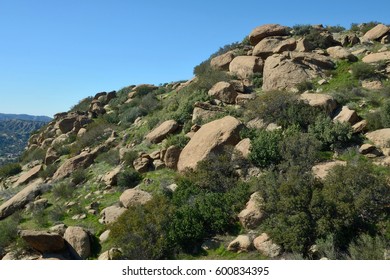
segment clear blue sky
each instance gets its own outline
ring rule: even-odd
[[[22,113],[51,116],[55,113],[67,110],[81,99],[101,91],[117,90],[130,84],[149,83],[156,84],[191,78],[193,67],[201,62],[223,45],[241,40],[256,26],[268,23],[279,23],[283,25],[308,24],[341,25],[347,27],[352,23],[360,23],[374,20],[389,24],[389,16],[390,5],[388,0],[367,1],[298,1],[218,0],[214,1],[144,0],[140,1],[132,0],[0,0],[0,113]]]

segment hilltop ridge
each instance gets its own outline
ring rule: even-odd
[[[4,259],[42,259],[53,257],[60,259],[179,259],[388,259],[390,246],[390,188],[389,184],[390,142],[390,27],[376,22],[362,24],[352,24],[350,31],[338,26],[306,25],[286,26],[267,24],[254,28],[243,41],[226,45],[194,68],[195,77],[191,80],[168,83],[159,86],[146,84],[129,86],[117,91],[101,92],[82,100],[67,112],[59,113],[46,125],[30,137],[26,151],[18,164],[7,165],[0,169],[0,225],[3,235],[0,239],[0,256]],[[25,241],[23,248],[14,247],[20,239]]]

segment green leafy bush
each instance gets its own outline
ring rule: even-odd
[[[38,147],[32,150],[28,150],[23,153],[21,157],[21,160],[23,164],[33,161],[38,160],[43,162],[45,158],[46,154],[46,149],[43,149]]]
[[[12,216],[7,218],[7,219],[0,221],[0,256],[6,253],[5,249],[16,239],[17,235],[18,228],[17,227],[19,223],[19,215],[15,214]]]
[[[12,176],[19,174],[22,170],[21,165],[17,163],[11,163],[4,165],[0,167],[0,178],[4,178]]]
[[[52,189],[52,193],[54,197],[54,198],[65,199],[63,200],[70,199],[73,195],[75,190],[74,185],[66,182],[61,182],[63,183],[56,184]]]
[[[282,140],[282,136],[281,132],[277,130],[275,131],[270,131],[260,130],[252,141],[251,145],[249,158],[252,163],[257,166],[265,168],[271,165],[276,165],[280,162],[281,158],[280,150],[279,149],[279,145]]]
[[[92,95],[83,99],[77,104],[72,107],[71,107],[70,111],[73,112],[79,111],[82,112],[88,111],[90,106],[93,99]]]
[[[373,65],[362,62],[358,62],[353,64],[352,64],[351,68],[353,77],[360,80],[371,79],[378,77],[378,75],[374,66]]]
[[[164,144],[164,147],[167,148],[173,145],[181,149],[182,149],[186,146],[190,139],[190,138],[182,134],[178,134],[174,135],[169,135]]]
[[[52,177],[58,168],[58,164],[54,163],[45,167],[45,169],[40,171],[38,175],[39,175],[39,177],[43,179],[50,178]]]
[[[127,151],[123,156],[123,161],[125,165],[125,166],[132,167],[133,167],[133,164],[134,160],[138,158],[138,152],[133,150],[129,151]]]
[[[85,169],[81,168],[76,170],[72,173],[71,180],[73,184],[78,185],[86,181],[87,179],[87,173]]]
[[[114,148],[104,153],[99,154],[96,159],[95,161],[98,162],[104,162],[112,166],[115,166],[119,164],[120,163],[119,150]]]
[[[118,175],[117,184],[121,189],[125,189],[134,187],[139,183],[142,178],[141,174],[132,168],[126,168]]]
[[[351,260],[384,260],[385,253],[386,247],[386,241],[382,238],[378,236],[373,237],[367,234],[363,234],[354,241],[349,245],[348,250]]]

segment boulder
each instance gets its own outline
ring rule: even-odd
[[[65,134],[73,130],[75,121],[77,120],[77,116],[75,115],[70,115],[58,121],[57,124],[58,127],[63,134]]]
[[[141,173],[144,173],[149,171],[151,167],[152,163],[151,158],[149,157],[142,157],[142,156],[133,161],[133,165],[135,170]]]
[[[250,44],[254,46],[258,44],[261,40],[267,37],[274,36],[282,36],[289,35],[289,28],[278,24],[267,24],[265,25],[259,26],[257,27],[250,33],[249,38]]]
[[[204,102],[197,102],[194,104],[194,108],[192,116],[192,122],[194,123],[199,120],[203,120],[204,121],[210,118],[213,118],[222,112],[224,112],[223,108]]]
[[[235,103],[236,97],[237,97],[237,93],[234,88],[230,83],[221,81],[217,83],[208,91],[208,95],[214,98],[226,103],[231,104]]]
[[[77,226],[71,226],[66,229],[64,236],[65,241],[67,242],[70,247],[70,250],[76,258],[87,259],[91,254],[91,246],[90,237],[88,233],[82,228]]]
[[[67,226],[64,224],[60,224],[50,227],[49,231],[53,233],[56,233],[62,236],[63,236],[66,230]]]
[[[362,120],[356,123],[352,126],[353,133],[359,133],[363,132],[367,130],[367,126],[368,124],[367,120]]]
[[[254,47],[252,56],[258,56],[262,58],[262,59],[266,59],[266,58],[274,53],[274,49],[276,49],[279,45],[281,41],[281,39],[280,38],[270,37],[262,40]]]
[[[336,101],[332,96],[327,94],[311,93],[304,93],[300,95],[300,100],[301,100],[309,104],[310,106],[315,107],[319,107],[325,110],[328,114],[332,114],[335,109],[336,109],[338,105]]]
[[[158,143],[165,139],[168,135],[174,132],[178,129],[179,125],[178,124],[175,120],[167,120],[162,123],[157,127],[152,130],[151,132],[146,135],[145,139],[151,142],[152,143]]]
[[[154,160],[152,164],[155,170],[159,170],[164,168],[166,167],[165,163],[161,160],[159,159],[155,159],[157,160]]]
[[[234,153],[235,153],[239,156],[245,159],[248,159],[250,153],[251,141],[249,138],[244,138],[246,139],[242,139],[234,148]]]
[[[114,205],[103,209],[100,214],[101,215],[101,219],[99,221],[100,223],[105,224],[110,224],[116,221],[126,210],[127,209],[119,206]]]
[[[383,88],[383,85],[381,81],[377,80],[372,80],[374,81],[368,80],[363,80],[362,83],[362,87],[366,89],[373,90],[379,90]]]
[[[363,38],[367,40],[377,40],[386,35],[390,32],[390,28],[387,26],[383,24],[378,24],[373,28],[368,31],[364,34]]]
[[[333,120],[339,122],[343,123],[347,122],[353,125],[359,121],[359,117],[355,111],[350,109],[346,106],[343,106],[341,111],[337,114]]]
[[[175,170],[177,167],[177,165],[181,151],[181,149],[175,146],[170,146],[166,151],[165,155],[164,156],[164,160],[166,167],[170,168]]]
[[[264,233],[254,239],[253,243],[255,248],[262,254],[268,257],[273,258],[274,258],[280,255],[281,251],[281,247],[278,245],[273,243],[272,241],[266,233]]]
[[[196,168],[198,162],[205,159],[213,153],[217,152],[222,148],[227,145],[235,146],[240,140],[239,132],[243,126],[241,122],[232,116],[227,116],[221,119],[213,121],[204,125],[197,131],[189,142],[184,148],[180,155],[177,167],[179,172],[183,172],[187,168],[193,169]]]
[[[122,254],[122,252],[117,248],[111,248],[111,249],[102,253],[98,258],[98,260],[118,260]]]
[[[65,248],[65,244],[64,240],[62,236],[56,233],[51,233],[43,231],[27,230],[21,230],[20,233],[21,238],[32,248],[42,253],[46,253],[63,251]]]
[[[229,71],[233,74],[238,76],[239,78],[244,79],[249,78],[255,73],[262,73],[264,64],[262,59],[258,57],[252,56],[236,56],[232,61],[229,66]]]
[[[88,152],[85,151],[80,154],[65,161],[57,170],[53,176],[53,180],[58,180],[67,177],[73,173],[76,170],[80,168],[86,168],[93,163],[96,154]]]
[[[381,42],[381,44],[389,44],[390,42],[390,35],[384,35],[386,36],[382,37]]]
[[[106,242],[108,240],[110,232],[110,230],[107,230],[103,232],[99,237],[99,241],[102,243]]]
[[[374,131],[370,132],[366,134],[365,135],[367,139],[373,143],[374,143],[375,146],[379,148],[386,148],[389,146],[390,138],[390,128],[383,128],[385,129],[381,129]]]
[[[389,61],[390,59],[390,51],[384,51],[386,52],[374,53],[368,54],[367,56],[363,57],[362,61],[366,63],[377,63],[383,61]]]
[[[331,56],[330,57],[337,59],[342,59],[352,61],[352,62],[357,61],[357,57],[356,57],[352,54],[346,49],[340,46],[333,46],[335,47],[330,47],[327,49],[327,53]]]
[[[249,235],[239,235],[231,242],[230,243],[227,248],[228,251],[239,252],[247,252],[251,250],[253,248],[252,239]]]
[[[366,155],[374,152],[375,154],[377,149],[374,145],[366,143],[361,146],[360,145],[359,152],[361,154]]]
[[[137,189],[129,189],[125,191],[124,191],[120,197],[119,199],[123,206],[127,208],[140,204],[142,205],[146,203],[152,199],[152,195],[147,192]]]
[[[1,220],[11,215],[15,212],[21,209],[29,203],[35,200],[35,198],[51,188],[51,185],[42,184],[43,182],[41,179],[31,183],[11,198],[5,202],[0,206],[0,220]]]
[[[16,182],[15,185],[20,185],[25,184],[36,178],[41,170],[43,169],[43,166],[41,165],[37,165],[28,171],[22,174]]]
[[[314,49],[314,48],[308,39],[304,38],[300,38],[296,43],[296,47],[295,51],[302,52],[309,52]]]
[[[277,47],[273,49],[273,53],[281,53],[287,51],[293,51],[295,50],[297,45],[297,41],[293,38],[289,38],[289,39],[284,40],[279,43]]]
[[[120,173],[122,169],[122,166],[119,165],[112,170],[104,175],[103,180],[104,183],[108,186],[114,186],[117,184],[117,180],[118,176]]]
[[[306,53],[290,52],[292,53],[275,54],[267,58],[264,64],[263,79],[263,84],[262,88],[264,91],[283,90],[294,90],[298,84],[322,76],[324,70],[333,68],[333,62],[328,58],[324,56],[312,53]]]
[[[249,94],[238,94],[236,98],[235,102],[237,105],[241,105],[241,106],[246,104],[248,101],[253,100],[256,98],[256,93],[253,93]]]
[[[254,229],[259,226],[264,217],[264,213],[261,209],[261,207],[263,200],[259,192],[254,192],[251,196],[245,207],[238,215],[240,222],[244,228],[249,229]]]
[[[264,122],[264,120],[258,117],[255,118],[251,120],[246,123],[246,126],[251,129],[264,129],[266,128],[268,124]]]
[[[323,163],[320,163],[312,167],[312,172],[315,177],[319,179],[324,180],[327,175],[332,168],[338,165],[346,165],[346,162],[337,160],[336,161],[332,161]]]
[[[234,58],[235,56],[233,52],[231,51],[213,58],[210,62],[210,66],[215,69],[224,71],[228,71],[229,69],[229,65]]]
[[[44,165],[49,165],[55,162],[59,157],[58,153],[57,152],[54,148],[50,147],[49,147],[46,153],[44,163],[46,164]]]

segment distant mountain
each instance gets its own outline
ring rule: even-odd
[[[24,114],[6,114],[0,113],[0,120],[22,120],[31,121],[46,122],[46,123],[51,121],[53,119],[47,116],[36,116]]]
[[[32,132],[36,131],[50,121],[51,121],[51,118],[44,116],[34,116],[23,114],[18,115],[16,114],[0,114],[0,165],[10,162],[14,160],[19,157],[24,150],[27,145],[28,140]]]

